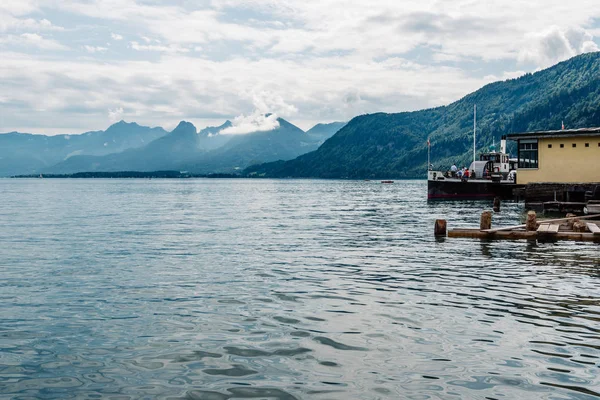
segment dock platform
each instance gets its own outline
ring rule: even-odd
[[[555,241],[564,240],[600,243],[600,221],[592,221],[600,217],[599,215],[580,217],[570,214],[565,218],[537,221],[536,212],[530,211],[527,216],[527,223],[522,225],[491,229],[491,211],[483,211],[479,229],[458,228],[447,231],[447,238],[468,238],[492,240],[523,240]],[[446,236],[446,220],[437,220],[434,233],[438,236],[442,235]]]

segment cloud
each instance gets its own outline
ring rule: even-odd
[[[38,48],[43,50],[54,51],[61,51],[68,50],[68,47],[63,45],[56,41],[52,39],[47,39],[38,34],[34,33],[24,33],[20,35],[7,35],[3,38],[0,38],[0,45],[2,44],[22,46],[29,46]]]
[[[252,133],[254,132],[271,131],[276,129],[280,126],[277,115],[273,114],[266,115],[262,114],[258,111],[256,111],[249,115],[241,115],[233,119],[231,126],[220,131],[219,133],[225,135],[236,135]]]
[[[262,91],[253,93],[252,98],[255,109],[260,113],[266,114],[269,113],[276,114],[281,116],[288,117],[295,115],[299,110],[293,105],[286,103],[282,97],[267,90]]]
[[[108,118],[111,123],[114,123],[121,120],[124,113],[124,109],[122,107],[118,107],[118,108],[108,110]]]
[[[119,34],[113,33],[111,33],[111,38],[114,40],[119,41],[123,39],[123,36]]]
[[[220,131],[219,133],[224,135],[245,134],[254,132],[269,131],[276,129],[280,126],[278,120],[279,116],[289,117],[294,115],[299,111],[294,105],[286,103],[280,95],[273,93],[268,90],[256,91],[251,92],[251,96],[254,107],[254,111],[248,115],[243,114],[233,119],[231,126]]]
[[[89,53],[93,54],[94,53],[102,53],[107,51],[108,49],[105,47],[96,46],[84,45],[84,49]]]
[[[181,47],[177,45],[163,46],[165,45],[142,45],[135,41],[131,41],[130,44],[131,48],[137,51],[150,51],[168,53],[186,53],[190,51],[189,49]]]
[[[64,31],[64,27],[53,25],[49,20],[45,19],[38,20],[31,18],[18,18],[8,15],[0,13],[0,32],[6,32],[11,31],[16,32],[25,30],[30,31],[42,32],[43,31]]]
[[[519,53],[519,60],[522,62],[532,62],[541,67],[546,67],[574,56],[584,53],[592,52],[600,50],[598,46],[594,41],[593,35],[580,27],[566,29],[562,29],[555,25],[542,33],[529,35],[530,40],[530,44]]]
[[[36,4],[37,2],[33,0],[3,0],[0,4],[0,11],[2,11],[12,15],[23,15],[31,13],[37,10],[38,8]]]

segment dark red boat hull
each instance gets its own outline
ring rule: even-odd
[[[511,183],[504,183],[480,180],[462,181],[435,180],[437,181],[428,180],[428,200],[487,200],[499,197],[502,199],[514,199],[513,191],[518,185]]]

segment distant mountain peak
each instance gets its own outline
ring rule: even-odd
[[[171,134],[184,135],[189,135],[193,134],[195,135],[198,133],[196,128],[192,123],[185,121],[181,121],[177,126],[171,133]]]
[[[135,122],[133,122],[129,123],[123,120],[120,120],[120,121],[113,124],[109,126],[106,130],[107,131],[119,129],[132,128],[139,127],[139,125]]]

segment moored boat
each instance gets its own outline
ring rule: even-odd
[[[503,199],[513,199],[513,189],[518,187],[516,180],[516,170],[517,160],[510,159],[506,151],[506,141],[503,137],[500,151],[496,152],[493,145],[490,152],[480,154],[479,160],[472,162],[468,169],[468,178],[461,176],[461,172],[449,171],[445,172],[429,169],[428,174],[428,200],[469,200],[492,199],[496,197]]]

